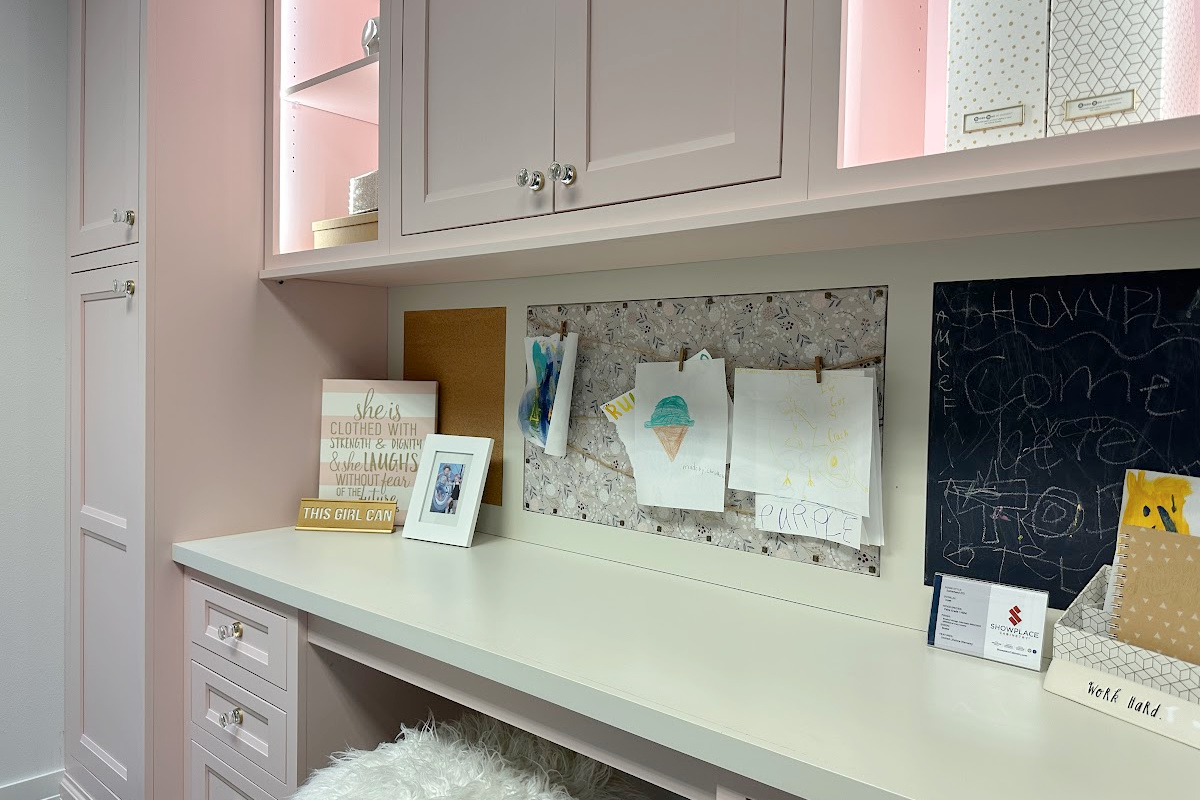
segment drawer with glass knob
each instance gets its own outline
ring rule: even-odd
[[[283,616],[194,579],[189,579],[187,590],[187,627],[191,641],[283,689],[287,690],[288,620]]]
[[[287,713],[196,662],[191,663],[190,697],[191,721],[197,727],[282,782],[288,782]]]

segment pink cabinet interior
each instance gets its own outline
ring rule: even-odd
[[[379,104],[380,67],[378,57],[365,58],[361,40],[363,28],[369,19],[380,16],[380,0],[290,0],[279,5],[278,25],[277,145],[278,171],[277,202],[278,228],[275,252],[287,253],[314,249],[313,222],[348,216],[349,179],[378,169],[380,153]]]
[[[1056,59],[1053,43],[1067,36],[1093,37],[1069,47],[1106,47],[1104,26],[1122,28],[1123,6],[1144,6],[1146,0],[1104,0],[1104,12],[1088,9],[1091,0],[1019,0],[1008,4],[974,0],[843,0],[839,168],[878,163],[1047,135],[1047,82],[1055,80],[1054,70],[1079,68]],[[1170,85],[1177,102],[1165,103],[1152,116],[1142,112],[1111,123],[1124,124],[1192,115],[1200,112],[1199,0],[1148,0],[1158,18],[1160,64],[1155,79]],[[988,135],[963,135],[962,111],[982,112],[1025,104],[1020,124]],[[1137,85],[1142,105],[1149,101],[1143,78],[1114,81],[1098,72],[1096,84]],[[988,26],[1011,38],[1004,47],[983,53]],[[1005,87],[1001,70],[1012,71],[1014,87]],[[1091,22],[1072,29],[1074,19],[1082,15]],[[996,24],[997,8],[1012,18]],[[1095,63],[1113,63],[1101,53]]]

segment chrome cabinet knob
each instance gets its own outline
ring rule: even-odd
[[[544,188],[545,182],[545,177],[543,173],[539,171],[531,171],[526,168],[523,168],[518,171],[516,178],[516,183],[518,187],[527,188],[534,192],[539,191]]]
[[[229,639],[241,639],[243,634],[243,625],[239,622],[234,622],[230,625],[220,625],[217,630],[218,638],[222,641]]]
[[[244,715],[242,709],[235,707],[230,712],[221,714],[218,720],[219,724],[222,728],[226,728],[232,725],[241,725],[244,719]]]
[[[135,211],[129,210],[121,211],[115,208],[113,210],[113,224],[119,224],[123,223],[131,227],[135,224],[136,218]]]
[[[561,164],[558,162],[552,162],[548,168],[547,174],[551,180],[560,182],[565,186],[570,186],[576,181],[577,175],[576,168],[570,164]]]

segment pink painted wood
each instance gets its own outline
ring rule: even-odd
[[[68,33],[69,63],[68,80],[67,227],[69,255],[78,255],[139,241],[141,206],[139,202],[140,104],[141,0],[71,0]],[[113,213],[129,210],[135,213],[134,224],[114,223]]]
[[[377,54],[344,66],[306,82],[284,90],[285,101],[378,125],[380,88],[379,81],[379,55]]]
[[[66,722],[65,747],[66,773],[85,786],[93,778],[122,800],[143,797],[147,767],[145,586],[146,551],[144,413],[144,298],[113,292],[114,282],[140,281],[137,262],[72,275],[69,281],[70,423],[71,459],[69,483]]]
[[[361,41],[362,29],[367,20],[380,14],[380,0],[289,0],[280,4],[281,45],[279,53],[283,70],[282,86],[292,86],[360,59],[364,56]]]
[[[280,253],[313,249],[313,239],[312,222],[347,216],[348,210],[349,182],[351,178],[377,169],[379,164],[379,126],[368,122],[289,102],[281,102],[279,186],[280,206]]]
[[[314,98],[304,105],[279,96],[289,88],[363,60],[361,33],[366,20],[382,15],[380,0],[350,0],[344,3],[331,3],[326,0],[296,0],[279,3],[273,15],[279,27],[275,37],[277,64],[272,69],[278,79],[272,96],[278,120],[275,173],[279,179],[275,189],[278,233],[270,250],[284,254],[313,250],[312,222],[347,216],[350,178],[381,168],[379,118],[380,66],[385,60],[305,91]],[[366,98],[373,88],[374,98]]]
[[[555,9],[554,160],[575,165],[579,176],[571,186],[555,183],[555,211],[569,210],[777,177],[781,171],[785,6],[783,0],[730,2],[677,0],[650,4],[628,0],[561,4]]]
[[[190,667],[190,688],[189,701],[192,723],[213,737],[221,746],[218,756],[227,748],[241,755],[279,781],[286,782],[289,769],[287,733],[287,713],[233,682],[193,660]]]
[[[926,73],[928,10],[926,0],[908,0],[881,2],[874,0],[845,0],[844,93],[842,104],[845,115],[840,165],[851,166],[923,155],[925,149]]]
[[[282,616],[198,581],[190,580],[187,589],[187,628],[189,640],[287,691],[288,664],[291,650],[288,639],[288,620]]]
[[[945,152],[946,145],[947,87],[949,18],[950,0],[927,0],[928,10],[925,110],[925,155]]]
[[[841,85],[842,63],[851,54],[843,49],[843,33],[853,33],[839,3],[816,3],[813,34],[814,52],[811,73],[813,81],[809,200],[857,195],[862,199],[851,202],[859,208],[876,209],[897,199],[885,193],[893,189],[911,189],[934,196],[960,197],[1037,185],[1052,187],[1061,183],[1091,181],[1170,171],[1159,166],[1179,156],[1174,169],[1188,169],[1200,137],[1200,116],[977,149],[871,163],[863,159],[858,166],[841,167],[845,135],[840,121],[844,90]],[[1047,204],[1040,212],[1042,223],[1038,229],[1062,226],[1053,220],[1074,210]],[[923,133],[912,154],[920,156],[925,147]],[[958,234],[948,228],[941,236]]]
[[[296,501],[316,486],[321,379],[386,376],[386,291],[305,281],[279,286],[258,280],[264,259],[264,91],[269,68],[264,6],[239,0],[187,3],[147,0],[137,46],[120,48],[143,56],[145,85],[134,97],[143,129],[134,174],[146,174],[139,243],[73,258],[72,373],[71,517],[67,524],[73,566],[67,587],[71,617],[67,643],[66,796],[108,800],[176,799],[184,795],[188,715],[185,700],[184,574],[171,558],[172,542],[287,524],[294,519]],[[84,289],[112,288],[106,267],[120,264],[113,277],[136,279],[137,348],[128,380],[116,375],[114,361],[124,352],[95,312],[114,299],[78,304]],[[108,540],[122,544],[131,564],[128,574],[114,573],[111,563]],[[74,28],[82,31],[82,1],[71,6]],[[104,332],[98,344],[80,348],[88,333]],[[89,768],[123,778],[100,782]],[[98,370],[107,373],[99,383],[86,380]],[[128,406],[112,399],[116,392],[131,398]]]
[[[189,797],[193,800],[274,800],[270,796],[198,744],[192,742],[190,746],[189,756],[190,760]]]
[[[518,4],[490,3],[475,0],[412,0],[404,3],[402,160],[403,200],[402,230],[407,234],[544,214],[553,210],[554,193],[547,189],[535,192],[516,186],[515,177],[520,169],[544,171],[554,158],[554,48],[546,44],[554,32],[555,4],[552,0],[531,0]]]
[[[216,0],[204,4],[152,2],[153,40],[172,45],[154,49],[148,86],[149,169],[156,177],[149,195],[148,236],[156,312],[151,315],[152,444],[151,502],[154,549],[148,567],[154,591],[154,682],[151,698],[154,720],[154,798],[181,797],[186,719],[184,715],[184,579],[169,550],[172,542],[293,523],[297,499],[312,492],[316,486],[321,379],[330,377],[374,378],[386,375],[386,291],[301,281],[281,286],[261,282],[256,275],[263,263],[265,141],[263,83],[246,77],[269,75],[263,7],[240,0]]]

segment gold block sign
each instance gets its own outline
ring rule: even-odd
[[[321,530],[347,532],[391,533],[395,526],[396,507],[394,501],[358,501],[306,498],[301,500],[296,526],[296,530]]]

